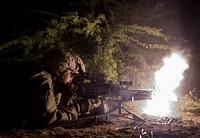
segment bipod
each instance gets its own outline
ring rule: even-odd
[[[117,102],[118,104],[119,105],[106,112],[106,114],[110,114],[110,116],[115,117],[122,117],[130,119],[141,122],[147,122],[143,119],[138,115],[137,115],[129,110],[123,105],[123,101],[119,100],[107,100],[110,102]],[[118,114],[111,114],[111,112],[116,111],[114,110],[118,110]],[[123,110],[127,112],[127,114],[122,113],[122,109]]]

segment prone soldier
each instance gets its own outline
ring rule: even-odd
[[[29,87],[29,92],[31,93],[30,100],[31,104],[27,121],[27,125],[31,127],[44,128],[52,124],[57,122],[64,121],[77,120],[81,116],[87,114],[95,114],[100,113],[99,111],[100,107],[96,99],[91,99],[85,98],[78,96],[76,92],[77,88],[75,84],[74,85],[72,81],[74,76],[80,70],[85,72],[85,67],[83,61],[77,56],[73,56],[68,52],[58,49],[52,49],[45,54],[42,61],[43,66],[42,70],[34,75],[30,78]],[[77,67],[77,64],[82,65]]]

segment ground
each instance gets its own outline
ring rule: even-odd
[[[142,122],[122,117],[110,117],[110,122],[101,122],[97,124],[93,124],[87,127],[75,128],[67,128],[64,126],[57,126],[40,130],[20,129],[15,128],[10,130],[5,131],[1,131],[0,138],[13,138],[17,137],[24,138],[34,137],[41,138],[59,138],[73,137],[96,138],[110,138],[114,137],[121,138],[130,138],[128,137],[135,138],[200,138],[200,117],[196,116],[191,118],[171,117],[160,117],[150,116],[144,115],[143,118],[147,122]]]

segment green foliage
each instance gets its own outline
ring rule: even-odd
[[[104,46],[105,46],[110,49],[103,48],[106,49],[107,53],[106,57],[110,57],[110,59],[114,59],[114,61],[110,61],[110,65],[112,65],[115,72],[115,71],[117,75],[117,79],[115,76],[115,80],[124,79],[128,79],[133,81],[135,86],[135,87],[140,88],[148,85],[150,79],[152,79],[153,73],[157,67],[158,62],[155,62],[153,65],[152,62],[149,62],[150,57],[155,60],[155,56],[151,56],[151,55],[164,50],[169,49],[169,48],[170,47],[165,44],[170,38],[162,33],[161,30],[155,28],[151,28],[146,26],[142,26],[134,24],[132,25],[123,25],[121,24],[115,27],[117,29],[112,29],[111,32],[108,37]],[[157,43],[153,44],[149,42],[150,41],[146,39],[147,37],[153,39],[159,39],[160,43]],[[146,40],[146,42],[143,41]],[[130,77],[125,77],[128,76]]]
[[[183,96],[179,104],[180,104],[180,111],[184,112],[199,113],[200,111],[200,99],[197,97],[191,94],[187,94]]]
[[[140,25],[130,22],[127,25],[127,22],[120,19],[127,8],[122,8],[118,11],[120,7],[122,7],[123,2],[103,1],[96,0],[94,1],[83,1],[74,5],[82,7],[78,10],[88,9],[86,11],[68,12],[63,15],[57,15],[53,13],[39,11],[35,11],[39,14],[45,15],[49,18],[44,18],[48,25],[45,29],[38,31],[31,35],[25,35],[19,38],[6,43],[0,47],[0,53],[1,61],[8,62],[19,62],[36,60],[42,57],[45,52],[53,48],[58,47],[69,51],[80,56],[86,64],[86,69],[89,71],[97,71],[105,74],[107,79],[115,81],[121,79],[125,76],[129,76],[129,79],[134,81],[135,85],[139,88],[145,86],[147,80],[152,77],[152,74],[156,67],[157,62],[152,62],[151,58],[156,58],[151,55],[169,48],[167,44],[170,39],[170,36],[164,34],[161,29]],[[114,7],[110,5],[114,3]]]
[[[155,40],[159,38],[162,40],[167,41],[170,39],[169,36],[166,35],[162,33],[160,29],[153,28],[145,26],[141,26],[136,24],[130,25],[123,25],[121,24],[116,27],[117,29],[113,35],[114,38],[118,40],[118,42],[125,43],[126,43],[126,45],[133,43],[138,44],[136,45],[141,46],[145,48],[152,48],[167,49],[168,46],[164,44],[156,43],[153,44],[148,42],[142,42],[147,39],[146,38],[146,37],[150,37],[150,38]]]
[[[169,37],[165,35],[159,30],[155,28],[145,27],[147,26],[131,25],[130,26],[121,24],[115,28],[117,28],[118,29],[113,29],[109,31],[107,31],[107,38],[105,38],[105,41],[102,46],[100,44],[98,47],[97,52],[94,59],[96,65],[102,65],[98,68],[101,72],[105,73],[108,78],[115,81],[119,79],[124,74],[131,73],[133,77],[134,76],[139,76],[140,80],[138,80],[138,82],[142,80],[140,79],[148,80],[144,78],[150,78],[143,74],[149,74],[150,70],[152,71],[152,66],[148,66],[148,62],[147,64],[144,56],[141,55],[144,53],[141,49],[145,50],[146,48],[151,49],[160,49],[164,50],[168,48],[168,46],[163,44],[150,44],[147,42],[141,42],[140,39],[143,39],[149,35],[149,37],[153,37],[162,39],[164,41],[168,41]],[[136,86],[142,87],[141,84]],[[133,60],[133,62],[129,61]],[[129,62],[126,61],[128,60]]]
[[[100,44],[101,38],[101,30],[106,29],[106,25],[103,29],[101,26],[102,23],[106,21],[104,16],[103,15],[99,15],[96,19],[90,20],[84,17],[85,18],[79,17],[76,13],[72,13],[67,16],[57,17],[53,18],[49,21],[49,25],[45,30],[41,30],[30,36],[26,35],[23,36],[19,38],[6,43],[0,48],[1,54],[1,59],[13,61],[19,61],[36,59],[40,57],[47,51],[52,48],[57,47],[62,48],[68,50],[72,52],[78,49],[77,53],[81,53],[82,47],[79,47],[80,45],[84,44],[83,42],[88,40],[89,42],[82,46],[87,48],[84,50],[86,51],[82,51],[83,53],[87,51],[87,54],[89,49],[96,49],[91,47],[99,42]],[[91,43],[91,46],[87,46],[88,43]],[[16,52],[20,50],[22,52]]]
[[[113,55],[115,51],[115,50],[111,42],[110,41],[106,41],[104,45],[98,46],[97,53],[96,53],[94,58],[95,66],[99,66],[96,68],[98,68],[100,72],[104,73],[106,75],[107,79],[116,81],[117,79],[118,74],[117,73],[117,66],[116,61],[113,56]]]

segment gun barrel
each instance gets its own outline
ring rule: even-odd
[[[85,83],[82,85],[80,85],[77,91],[77,95],[78,94],[83,97],[91,98],[104,97],[122,97],[122,100],[127,101],[145,100],[153,99],[152,98],[152,94],[153,96],[154,89],[131,89],[133,90],[128,89],[128,88],[131,83],[124,82],[122,83],[121,81],[121,84],[103,83]]]
[[[122,93],[122,94],[124,98],[125,99],[129,100],[131,99],[132,101],[143,100],[148,100],[152,99],[153,94],[154,90],[152,89],[135,89],[133,90],[128,90]]]

